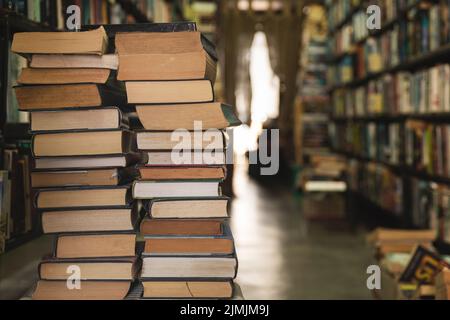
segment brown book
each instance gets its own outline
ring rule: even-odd
[[[177,150],[222,150],[226,148],[227,141],[223,132],[219,130],[213,130],[209,132],[191,132],[185,135],[183,134],[178,135],[177,132],[160,131],[144,132],[140,132],[136,133],[137,145],[138,150],[166,150],[170,151]]]
[[[74,157],[72,156],[64,157],[59,156],[55,157],[35,158],[35,169],[55,169],[80,170],[106,168],[121,168],[137,164],[146,164],[148,160],[147,154],[133,153],[128,153],[123,155],[105,156],[82,156]]]
[[[410,253],[414,250],[417,245],[421,245],[425,247],[430,248],[432,247],[431,242],[417,242],[417,241],[413,243],[391,243],[381,244],[377,246],[377,250],[379,254],[384,255],[390,253]]]
[[[128,187],[87,187],[75,188],[53,189],[42,189],[37,192],[36,199],[36,207],[41,209],[60,208],[68,208],[101,207],[108,207],[125,206],[129,204],[131,199],[130,198]]]
[[[121,112],[118,108],[112,107],[111,108],[76,110],[57,110],[49,111],[33,112],[30,114],[31,120],[31,131],[53,131],[76,130],[118,129],[127,127],[127,119],[123,117]]]
[[[159,256],[145,256],[143,260],[141,275],[141,279],[155,278],[178,279],[184,279],[188,278],[197,279],[232,279],[236,276],[237,266],[237,261],[235,257],[175,257],[169,256],[165,257]]]
[[[83,68],[61,69],[51,68],[53,69],[23,68],[17,81],[18,83],[31,85],[36,84],[65,84],[88,83],[94,83],[105,84],[110,76],[110,70],[106,69],[93,69]]]
[[[222,220],[202,219],[144,219],[141,223],[140,228],[140,232],[145,236],[215,236],[219,236],[223,234],[222,225]]]
[[[149,203],[147,209],[152,218],[182,218],[186,219],[193,218],[228,218],[227,206],[228,204],[228,198],[220,198],[192,199],[174,199],[154,200]]]
[[[149,80],[180,80],[203,79],[207,79],[214,83],[216,78],[216,62],[204,51],[174,54],[119,54],[119,69],[117,79],[124,81]]]
[[[55,258],[62,259],[95,258],[126,257],[135,257],[136,234],[78,234],[76,235],[58,235],[55,251]]]
[[[146,165],[151,166],[155,166],[159,167],[164,166],[221,166],[226,164],[226,155],[224,150],[222,151],[209,150],[201,151],[181,150],[177,152],[167,151],[153,151],[146,153],[147,157]]]
[[[117,33],[115,39],[115,45],[116,49],[119,54],[174,54],[190,52],[197,52],[203,50],[202,38],[200,32],[184,31],[182,32],[125,32]]]
[[[368,242],[372,243],[387,242],[433,242],[436,238],[436,230],[408,230],[392,229],[378,228],[370,234],[367,238]]]
[[[136,225],[138,220],[137,208],[125,208],[123,209],[106,209],[84,210],[72,210],[50,211],[44,211],[42,214],[42,224],[43,232],[47,234],[50,233],[87,232],[114,231],[133,231]]]
[[[436,290],[436,300],[446,300],[444,301],[450,300],[450,284],[448,285],[446,285]]]
[[[65,171],[36,171],[31,173],[31,182],[33,188],[62,187],[73,186],[114,186],[131,181],[134,175],[134,169],[127,170],[115,168],[111,168],[109,169],[83,170]]]
[[[201,121],[203,130],[212,128],[223,129],[232,126],[240,125],[241,123],[234,114],[233,109],[229,106],[215,102],[210,103],[167,105],[153,105],[135,106],[139,119],[146,130],[160,131],[169,130],[175,130],[181,128],[189,130],[195,130],[194,125],[195,121]],[[174,117],[175,113],[178,116]]]
[[[115,130],[111,131],[92,131],[74,132],[52,133],[38,134],[33,136],[32,147],[33,155],[36,157],[63,156],[106,155],[122,154],[132,151],[134,137],[132,133],[128,131]]]
[[[226,167],[224,166],[217,167],[211,166],[203,166],[182,167],[170,166],[168,167],[140,167],[138,168],[141,180],[178,180],[201,179],[220,180],[224,180],[226,176]]]
[[[131,280],[135,279],[137,273],[138,265],[136,256],[131,258],[96,259],[89,260],[59,260],[55,259],[42,261],[39,266],[39,276],[41,280],[67,280],[71,273],[66,272],[71,265],[77,265],[80,269],[81,280]]]
[[[48,110],[53,109],[76,108],[81,108],[96,107],[112,105],[116,105],[120,106],[126,103],[124,94],[120,90],[111,88],[106,85],[87,83],[89,84],[71,84],[49,85],[18,86],[14,88],[20,110],[25,111]]]
[[[234,250],[233,239],[223,238],[205,238],[183,237],[176,237],[168,238],[158,237],[156,238],[149,238],[145,239],[145,247],[143,253],[145,255],[227,255],[232,254]]]
[[[214,282],[202,281],[144,281],[142,283],[144,289],[143,298],[206,298],[231,298],[233,294],[233,287],[231,281],[216,281]]]
[[[436,288],[440,288],[450,284],[450,269],[446,268],[444,268],[441,272],[440,271],[436,277],[435,282]]]
[[[183,103],[195,103],[212,102],[214,99],[213,87],[209,80],[184,80],[182,81],[135,81],[125,83],[128,99],[128,103],[133,104],[140,104]]]
[[[33,54],[31,59],[30,66],[33,68],[98,68],[116,70],[118,69],[118,55],[114,54],[95,55],[81,54],[50,54],[52,55],[44,54]]]
[[[108,39],[105,31],[103,27],[96,28],[98,29],[81,32],[20,32],[14,34],[11,50],[16,53],[23,54],[95,54],[100,55],[106,52],[108,44]]]
[[[131,282],[127,281],[82,281],[80,290],[70,290],[67,286],[67,281],[50,281],[40,280],[32,296],[32,300],[121,300],[126,298],[131,286]]]

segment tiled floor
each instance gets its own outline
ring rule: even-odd
[[[350,233],[349,228],[335,227],[331,224],[325,225],[305,221],[301,206],[301,200],[290,191],[282,187],[273,186],[269,188],[261,186],[250,179],[242,169],[237,169],[234,184],[236,198],[232,204],[232,227],[235,237],[239,262],[239,271],[237,281],[240,285],[246,299],[370,299],[370,294],[365,286],[366,280],[365,270],[370,263],[370,251],[365,245],[363,232]],[[35,283],[37,266],[42,256],[52,251],[52,237],[42,237],[0,256],[0,299],[18,299]]]

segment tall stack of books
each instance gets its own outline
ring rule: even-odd
[[[220,183],[225,177],[225,149],[227,141],[224,129],[240,123],[229,106],[214,102],[213,86],[216,73],[216,56],[214,48],[198,31],[188,32],[141,32],[117,33],[115,43],[119,58],[118,80],[125,81],[128,103],[135,105],[138,116],[145,130],[137,133],[137,146],[139,150],[148,154],[148,162],[143,166],[138,167],[139,177],[133,184],[133,198],[142,199],[147,213],[140,227],[145,240],[142,269],[140,277],[143,285],[143,298],[231,298],[233,294],[233,279],[237,271],[237,262],[232,235],[226,221],[228,199],[221,196]]]
[[[31,67],[23,70],[18,81],[21,85],[15,88],[20,110],[31,112],[32,149],[36,164],[32,173],[32,186],[36,191],[35,205],[42,214],[42,225],[44,233],[57,234],[54,255],[40,263],[39,272],[40,280],[33,295],[33,299],[123,299],[127,295],[137,270],[135,226],[138,222],[138,214],[130,194],[130,183],[132,178],[127,167],[139,161],[140,156],[131,152],[135,149],[135,135],[128,130],[126,114],[122,113],[121,107],[126,106],[125,92],[114,82],[118,59],[113,55],[105,55],[108,45],[105,30],[101,27],[92,31],[74,32],[18,33],[14,36],[12,51],[31,58]]]

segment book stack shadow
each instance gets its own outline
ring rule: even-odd
[[[137,167],[139,174],[132,187],[133,197],[142,201],[146,213],[139,229],[145,243],[142,255],[142,266],[140,277],[144,299],[195,299],[199,298],[228,299],[233,297],[234,286],[233,281],[237,271],[237,261],[233,239],[228,223],[228,198],[221,195],[220,184],[226,177],[225,165],[227,141],[226,128],[240,124],[231,107],[214,101],[213,85],[215,80],[217,59],[214,47],[198,31],[178,32],[132,32],[116,33],[115,44],[119,59],[118,80],[124,81],[129,105],[134,105],[143,129],[136,133],[138,150],[146,154],[147,163]]]
[[[32,149],[34,160],[34,169],[31,174],[32,188],[36,190],[35,205],[41,214],[42,227],[45,234],[57,234],[53,255],[40,262],[38,284],[33,294],[32,299],[122,299],[126,297],[140,268],[136,247],[136,228],[139,222],[139,209],[131,196],[132,166],[144,160],[136,151],[135,134],[128,129],[125,89],[116,79],[117,55],[107,54],[108,40],[104,27],[84,32],[45,32],[15,33],[12,50],[30,59],[30,67],[22,70],[15,90],[20,110],[31,112]]]

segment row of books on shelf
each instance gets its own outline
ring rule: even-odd
[[[355,88],[342,88],[333,91],[332,96],[333,113],[337,117],[364,117],[376,115],[406,115],[429,114],[440,114],[450,112],[450,64],[441,64],[430,68],[413,72],[400,72],[393,74],[387,74],[380,78],[370,81],[366,85]]]
[[[437,235],[434,229],[426,228],[411,230],[378,228],[368,235],[367,241],[374,249],[374,257],[382,272],[381,283],[381,288],[375,292],[375,298],[386,300],[450,300],[450,257],[444,253],[440,252],[433,246]]]
[[[356,122],[345,124],[336,124],[333,128],[333,146],[336,150],[340,150],[371,160],[401,166],[405,166],[418,173],[422,173],[441,178],[450,178],[450,142],[448,138],[450,133],[450,125],[414,120],[409,120],[404,123],[392,122],[394,123],[374,122],[370,122],[366,123]]]
[[[41,212],[43,232],[57,235],[53,254],[42,261],[39,267],[39,279],[32,299],[122,299],[133,294],[135,298],[232,298],[234,289],[233,280],[238,269],[233,238],[227,223],[228,198],[222,196],[220,184],[226,177],[225,162],[226,137],[223,131],[228,127],[240,124],[230,107],[214,102],[213,86],[215,78],[216,54],[213,46],[206,46],[207,41],[196,30],[184,30],[191,25],[180,23],[169,28],[180,32],[167,32],[167,25],[154,25],[140,24],[130,31],[128,26],[106,26],[83,32],[15,33],[12,50],[31,59],[31,67],[22,70],[15,89],[20,109],[31,112],[32,152],[35,162],[30,184],[35,190],[34,205]],[[82,275],[81,290],[68,290],[66,269],[77,265]],[[172,140],[172,131],[180,128],[196,131],[181,141]],[[103,64],[105,56],[109,55],[116,51],[119,64]],[[135,128],[128,120],[135,110],[141,125]],[[210,130],[209,139],[201,139],[201,145],[194,141],[202,134],[202,130]],[[138,241],[138,230],[144,237],[144,241]],[[195,127],[196,121],[203,123],[201,129]],[[34,63],[37,56],[41,59],[42,65]]]
[[[402,178],[385,166],[372,162],[359,161],[355,159],[349,161],[347,172],[347,182],[349,190],[362,196],[379,207],[398,216],[402,215],[404,211],[404,186]]]
[[[3,158],[3,170],[0,171],[0,254],[4,252],[8,241],[15,239],[23,235],[29,234],[36,231],[39,225],[38,216],[33,204],[33,193],[31,188],[30,173],[32,169],[32,160],[30,155],[28,146],[12,147],[7,146],[2,150]]]
[[[364,43],[354,46],[351,43],[351,36],[347,34],[353,29],[351,28],[343,28],[341,32],[342,36],[337,35],[333,43],[335,48],[331,50],[331,55],[340,54],[351,49],[351,54],[340,60],[335,66],[329,70],[328,78],[331,84],[337,85],[353,81],[398,65],[407,62],[412,59],[434,51],[446,45],[450,42],[450,26],[449,3],[445,0],[446,8],[441,8],[442,4],[431,5],[427,8],[410,12],[410,16],[408,20],[400,21],[389,30],[376,37],[369,37]],[[447,15],[445,18],[440,16],[443,12]],[[350,66],[352,71],[347,70]]]
[[[340,0],[336,1],[330,0],[326,0],[325,3],[327,7],[328,11],[328,21],[330,30],[334,29],[340,24],[344,22],[352,14],[355,9],[359,8],[363,1],[361,0]]]
[[[2,0],[0,3],[0,8],[5,8],[13,11],[33,21],[45,24],[55,29],[64,29],[67,15],[67,8],[71,5],[76,5],[80,7],[81,11],[81,24],[88,25],[131,23],[135,22],[135,17],[124,10],[122,6],[118,1],[100,0]],[[127,6],[135,6],[142,16],[150,21],[169,22],[173,19],[173,3],[162,0],[135,0],[128,3]]]

